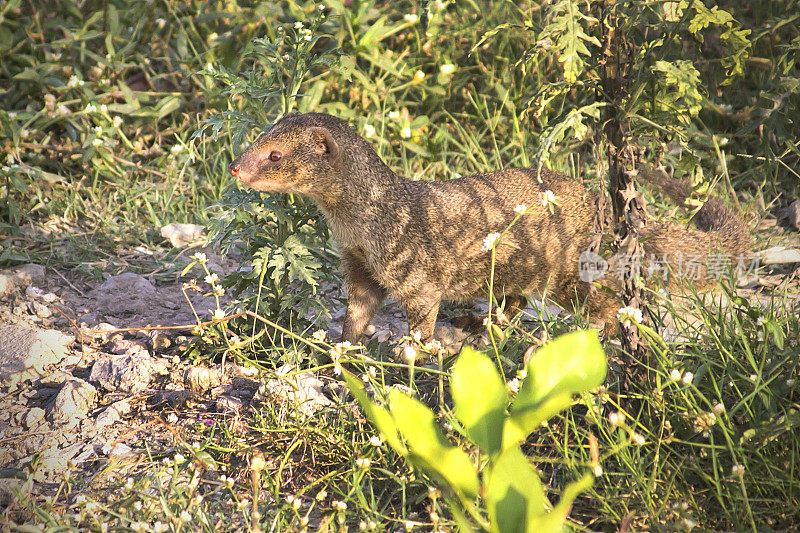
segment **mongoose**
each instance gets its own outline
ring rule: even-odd
[[[419,331],[423,340],[431,338],[441,301],[467,301],[488,294],[491,234],[504,232],[522,209],[528,210],[495,245],[494,294],[509,316],[525,306],[525,294],[543,294],[568,310],[584,302],[590,313],[611,324],[620,306],[611,292],[599,290],[579,276],[579,259],[590,243],[598,195],[565,175],[545,169],[513,168],[442,181],[413,181],[396,174],[381,159],[368,142],[342,120],[324,113],[290,114],[276,123],[228,166],[230,173],[244,184],[260,191],[304,194],[315,200],[328,222],[340,250],[348,296],[342,339],[356,344],[387,294],[395,296],[404,308],[410,331]],[[707,204],[694,218],[699,229],[653,220],[639,232],[646,255],[662,258],[681,252],[686,256],[707,257],[717,245],[729,254],[743,254],[747,241],[744,227],[728,208],[717,202]],[[676,185],[666,191],[682,202],[689,190]],[[613,289],[620,283],[610,272],[599,281]]]

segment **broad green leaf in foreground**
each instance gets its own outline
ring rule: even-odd
[[[350,390],[363,409],[367,417],[378,430],[386,441],[400,456],[407,457],[408,451],[404,444],[399,440],[397,427],[388,410],[371,401],[364,390],[360,380],[347,371],[343,371],[343,376]]]
[[[493,530],[499,533],[524,533],[532,518],[545,513],[544,495],[540,479],[519,447],[513,447],[504,451],[498,458],[488,475],[486,486],[486,502],[488,514]]]
[[[441,433],[435,421],[432,411],[420,402],[407,396],[394,388],[389,394],[390,409],[397,427],[408,445],[410,451],[409,460],[414,464],[442,478],[452,487],[468,498],[473,498],[478,494],[479,486],[477,474],[469,458],[465,452],[449,443]]]
[[[508,399],[505,387],[492,361],[486,355],[466,346],[462,351],[452,370],[451,391],[455,406],[455,414],[465,427],[468,437],[491,456],[498,452],[501,447],[502,431]]]
[[[537,426],[569,405],[572,394],[590,389],[600,385],[606,377],[606,360],[596,330],[586,330],[566,334],[541,347],[530,360],[527,366],[527,376],[521,386],[504,428],[503,441],[504,450],[515,445],[528,436]]]

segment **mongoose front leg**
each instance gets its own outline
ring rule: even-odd
[[[414,335],[414,332],[420,332],[422,341],[424,342],[432,339],[441,300],[439,294],[427,293],[425,295],[401,301],[405,311],[410,334]]]
[[[372,319],[379,308],[387,292],[375,280],[364,263],[356,254],[344,252],[343,261],[348,294],[347,308],[342,331],[342,341],[348,341],[354,344],[360,340],[364,330]]]

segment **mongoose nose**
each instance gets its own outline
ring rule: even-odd
[[[241,169],[240,165],[232,163],[229,166],[229,170],[230,174],[234,177],[238,177],[238,175]]]

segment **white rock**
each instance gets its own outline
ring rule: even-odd
[[[199,225],[178,223],[171,223],[161,228],[160,232],[162,237],[170,241],[173,247],[180,248],[200,239],[205,228]]]

